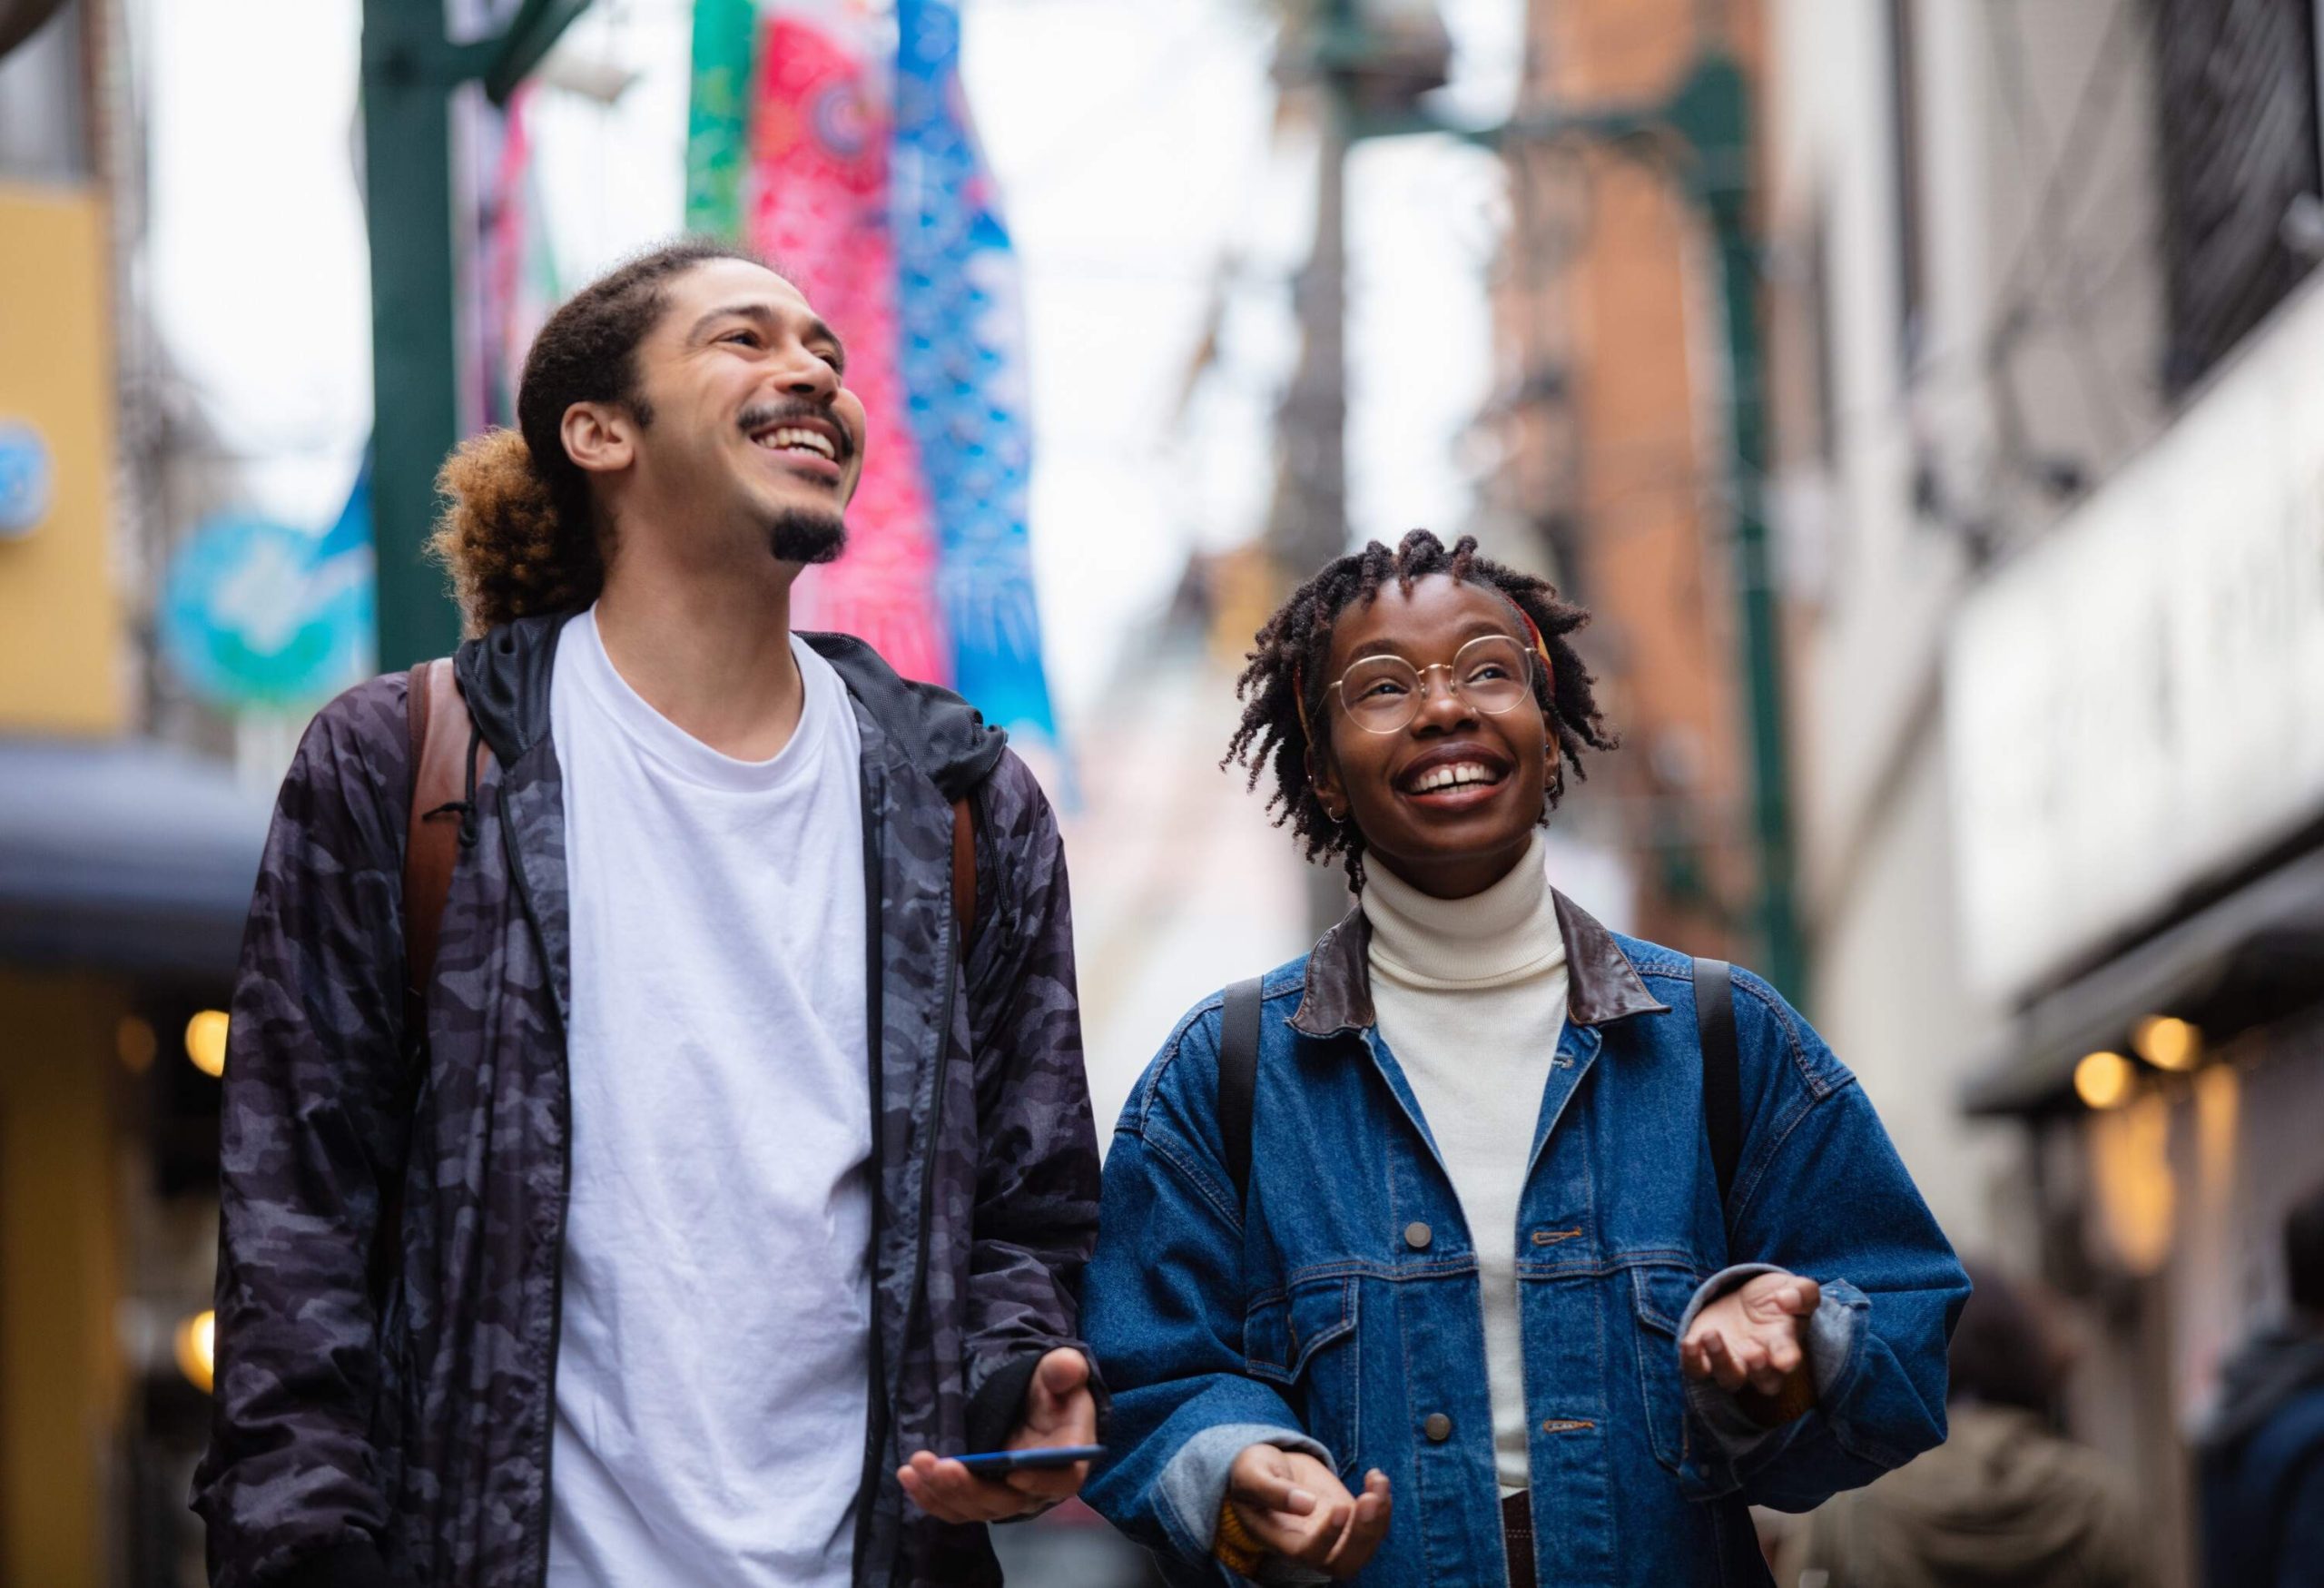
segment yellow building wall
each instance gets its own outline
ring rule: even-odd
[[[23,539],[0,538],[0,731],[106,735],[124,726],[121,616],[110,571],[114,384],[109,323],[109,244],[103,207],[91,193],[0,183],[0,419],[30,422],[44,438],[54,464],[54,498],[46,520]]]
[[[88,981],[0,975],[0,1583],[43,1588],[101,1588],[110,1573],[109,1489],[123,1411],[124,1382],[115,1322],[121,1283],[114,1151],[109,1097],[117,998]]]

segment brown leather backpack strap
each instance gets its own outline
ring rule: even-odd
[[[407,1031],[416,1037],[422,1026],[445,904],[449,893],[468,790],[462,759],[474,739],[471,721],[448,658],[417,664],[411,671],[408,704],[413,774],[410,812],[403,878],[403,919],[407,975]]]
[[[952,896],[955,918],[963,949],[970,942],[975,927],[977,884],[974,829],[970,800],[964,798],[953,803],[952,876]]]

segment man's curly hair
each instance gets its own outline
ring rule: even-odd
[[[1364,840],[1353,820],[1334,820],[1315,793],[1308,768],[1329,747],[1328,665],[1333,631],[1340,614],[1357,603],[1368,607],[1392,578],[1407,593],[1417,579],[1440,574],[1492,590],[1522,612],[1539,631],[1553,665],[1553,680],[1535,671],[1533,689],[1559,747],[1543,814],[1556,804],[1563,791],[1563,765],[1583,778],[1582,752],[1614,748],[1616,739],[1601,722],[1591,677],[1568,637],[1588,622],[1588,612],[1561,599],[1549,582],[1478,556],[1476,538],[1464,535],[1449,549],[1428,529],[1413,529],[1393,553],[1380,541],[1334,560],[1292,593],[1259,631],[1236,688],[1245,710],[1220,765],[1240,763],[1248,768],[1247,786],[1256,788],[1264,771],[1272,769],[1275,783],[1266,805],[1278,826],[1289,824],[1311,862],[1340,854],[1353,886],[1364,885]],[[1315,725],[1322,744],[1309,744],[1308,724]]]
[[[429,542],[429,552],[448,567],[468,634],[475,636],[528,614],[581,610],[596,599],[605,580],[605,551],[586,473],[566,453],[560,430],[566,409],[578,401],[625,405],[643,425],[652,423],[652,411],[639,391],[635,350],[662,316],[671,280],[702,263],[724,258],[766,263],[749,251],[719,242],[690,237],[639,255],[582,290],[550,315],[529,349],[517,396],[518,430],[490,429],[458,446],[438,472],[436,488],[446,502]]]

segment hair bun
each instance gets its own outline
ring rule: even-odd
[[[513,429],[491,429],[456,447],[437,475],[437,490],[446,502],[429,542],[429,552],[449,568],[468,633],[473,636],[531,613],[569,609],[582,596],[561,574],[566,560],[557,556],[561,526],[550,489],[522,435]]]

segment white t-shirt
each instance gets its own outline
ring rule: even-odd
[[[805,701],[795,735],[773,760],[744,764],[714,752],[656,713],[611,666],[591,611],[563,629],[552,686],[552,726],[565,780],[572,974],[568,1050],[573,1119],[550,1501],[550,1588],[625,1588],[642,1583],[846,1588],[868,1414],[871,1196],[864,882],[857,720],[838,674],[794,636]]]
[[[1518,1218],[1542,1098],[1566,1018],[1568,965],[1538,833],[1523,862],[1482,893],[1453,902],[1423,894],[1374,861],[1360,901],[1373,929],[1369,959],[1379,1031],[1411,1085],[1455,1191],[1476,1254],[1498,1482],[1504,1494],[1529,1487],[1529,1435],[1517,1274]]]

